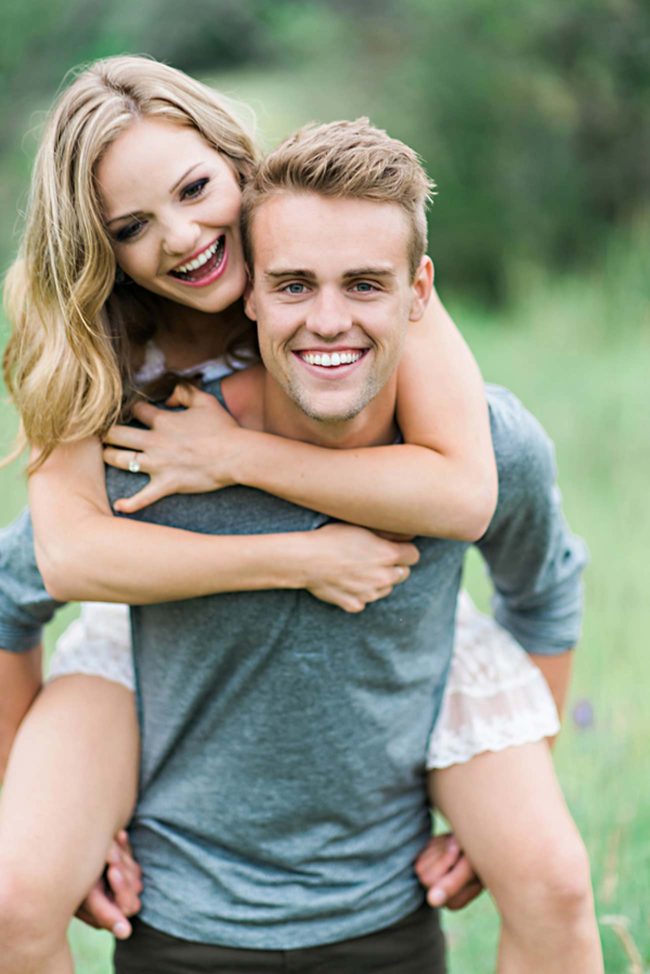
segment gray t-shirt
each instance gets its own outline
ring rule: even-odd
[[[455,606],[466,544],[438,539],[418,539],[421,559],[406,583],[359,615],[350,615],[301,591],[231,593],[132,609],[132,620],[142,748],[140,793],[131,833],[146,878],[142,917],[150,925],[182,938],[245,948],[290,949],[341,940],[388,926],[418,907],[423,896],[411,867],[430,830],[424,783],[425,744],[438,711],[452,649]],[[581,598],[579,577],[585,558],[583,545],[568,532],[560,511],[551,444],[537,423],[508,392],[492,388],[489,399],[500,486],[499,506],[488,532],[478,545],[495,580],[497,616],[529,651],[551,653],[566,650],[578,637]],[[318,529],[328,518],[248,487],[232,487],[210,495],[168,497],[138,515],[146,520],[209,533],[245,534]],[[41,620],[45,612],[32,569],[21,566],[25,600],[16,599],[18,585],[4,553],[7,533],[0,548],[0,638],[16,628],[16,649],[28,646],[25,617]],[[111,470],[106,478],[111,499],[135,491],[145,478]]]

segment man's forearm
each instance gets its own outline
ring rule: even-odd
[[[568,650],[563,653],[555,655],[530,654],[531,661],[539,668],[547,682],[557,708],[560,720],[562,720],[569,687],[573,663],[573,650]],[[549,743],[554,744],[555,737]]]

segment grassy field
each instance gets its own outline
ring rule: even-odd
[[[557,765],[566,795],[589,848],[608,974],[650,971],[650,790],[647,773],[647,745],[650,723],[644,700],[650,668],[646,646],[650,607],[646,589],[650,526],[645,506],[650,472],[650,418],[647,373],[650,351],[648,295],[640,262],[614,248],[601,273],[589,281],[570,280],[532,286],[525,299],[499,320],[489,321],[480,313],[460,312],[458,316],[487,378],[509,385],[543,421],[556,442],[565,505],[572,526],[588,540],[592,560],[586,578],[588,608],[565,729],[557,748]],[[486,945],[494,939],[494,915],[485,898],[460,916],[449,918],[453,974],[492,970]],[[576,706],[588,701],[594,719],[581,728]],[[479,582],[480,568],[472,564],[471,578]]]
[[[589,848],[608,974],[639,973],[650,969],[650,790],[647,772],[647,747],[650,719],[644,705],[650,676],[650,657],[645,649],[650,620],[645,574],[650,546],[650,521],[646,513],[647,484],[650,480],[650,450],[647,366],[650,356],[647,288],[641,254],[648,248],[640,238],[634,248],[613,246],[599,273],[588,279],[527,280],[521,296],[506,313],[490,314],[457,300],[450,305],[477,355],[487,379],[510,386],[542,420],[555,440],[566,509],[573,527],[588,540],[592,560],[587,574],[588,610],[566,725],[557,750],[557,765],[568,800]],[[488,974],[492,971],[496,931],[495,914],[485,895],[460,915],[447,917],[453,974]],[[108,974],[110,938],[84,930],[76,923],[72,936],[80,974]],[[23,482],[16,465],[0,474],[3,522],[9,519],[23,501]],[[468,583],[481,602],[486,599],[486,585],[478,559],[469,560]],[[587,701],[593,717],[582,727],[572,715],[580,701]],[[6,408],[1,415],[5,432],[12,424]]]

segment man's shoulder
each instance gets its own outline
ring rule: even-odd
[[[243,426],[257,428],[259,424],[259,414],[263,400],[264,367],[257,364],[245,369],[239,369],[228,376],[210,381],[204,384],[204,390],[217,398],[237,420]]]
[[[500,494],[510,486],[530,489],[555,477],[555,459],[552,441],[540,423],[524,406],[514,393],[503,387],[489,384],[486,389],[492,436],[499,477]]]

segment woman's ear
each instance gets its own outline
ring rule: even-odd
[[[430,258],[425,255],[421,260],[413,281],[411,285],[412,293],[412,298],[409,316],[410,321],[418,321],[422,316],[430,298],[433,286],[434,272],[433,264]]]

